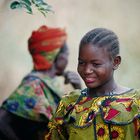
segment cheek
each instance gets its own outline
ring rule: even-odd
[[[67,67],[67,62],[65,61],[61,61],[57,64],[57,68],[61,69],[65,69],[66,65]]]
[[[80,74],[79,68],[77,66],[77,72]]]
[[[59,60],[58,58],[56,64],[58,68],[65,68],[67,66],[68,62],[68,61],[67,57],[61,56],[60,58],[59,56]]]
[[[111,76],[112,76],[113,71],[112,70],[112,69],[107,67],[107,68],[100,69],[97,71],[97,75],[102,79],[105,79]]]
[[[82,73],[82,68],[78,66],[77,67],[77,71],[79,74],[80,76]]]

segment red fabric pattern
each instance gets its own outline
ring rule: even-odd
[[[119,111],[114,109],[110,109],[108,113],[108,114],[105,119],[108,120],[110,120],[120,113]]]
[[[33,31],[31,37],[29,39],[28,43],[28,47],[29,51],[32,56],[34,65],[34,69],[37,70],[46,70],[50,68],[51,68],[52,65],[56,56],[56,54],[55,50],[58,49],[58,53],[57,51],[58,54],[61,47],[62,48],[66,40],[67,35],[64,29],[58,28],[46,27],[48,26],[42,25],[37,31]],[[49,60],[48,61],[47,56],[49,52],[52,52],[52,58],[54,59]],[[53,53],[54,51],[54,55]]]

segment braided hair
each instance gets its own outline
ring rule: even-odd
[[[117,55],[119,54],[119,41],[117,36],[113,31],[103,28],[96,28],[92,30],[85,34],[80,43],[80,48],[85,45],[87,44],[91,44],[97,47],[108,47],[108,50],[113,58]]]

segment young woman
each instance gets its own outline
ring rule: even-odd
[[[119,43],[118,38],[115,33],[110,30],[103,28],[97,28],[88,32],[82,39],[80,43],[79,51],[78,66],[78,71],[81,77],[86,84],[87,88],[80,91],[74,91],[67,95],[61,100],[56,112],[51,122],[49,123],[50,131],[48,135],[46,135],[46,140],[109,140],[138,140],[140,124],[139,118],[140,114],[140,91],[135,89],[121,86],[114,81],[114,72],[118,68],[121,61],[121,57],[119,54]]]

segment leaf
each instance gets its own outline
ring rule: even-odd
[[[32,3],[35,4],[35,0],[31,0]]]
[[[43,0],[32,0],[34,4],[38,5],[41,4],[45,3],[46,4]]]
[[[33,14],[32,9],[28,6],[25,8],[27,9],[27,13],[32,14]]]
[[[47,13],[43,11],[39,10],[44,16],[45,18]]]
[[[48,9],[51,8],[47,5],[45,4],[42,4],[38,5],[38,6],[44,9]]]
[[[30,0],[22,0],[23,2],[31,6],[31,4]]]
[[[43,1],[45,0],[19,0],[12,2],[10,8],[11,6],[11,9],[21,8],[25,8],[27,13],[32,14],[33,13],[32,9],[32,5],[36,5],[35,6],[39,12],[41,12],[46,18],[46,14],[51,11],[53,12],[51,8],[52,8],[50,5],[45,2]]]
[[[33,13],[32,10],[31,6],[26,3],[21,2],[23,8],[24,7],[27,11],[27,13],[32,14]]]
[[[22,7],[20,3],[17,1],[15,1],[11,3],[10,8],[12,9],[21,8]]]
[[[43,10],[41,11],[48,12],[53,10],[50,8],[53,8],[49,5],[44,3],[42,4],[36,5],[38,8],[38,10]]]

